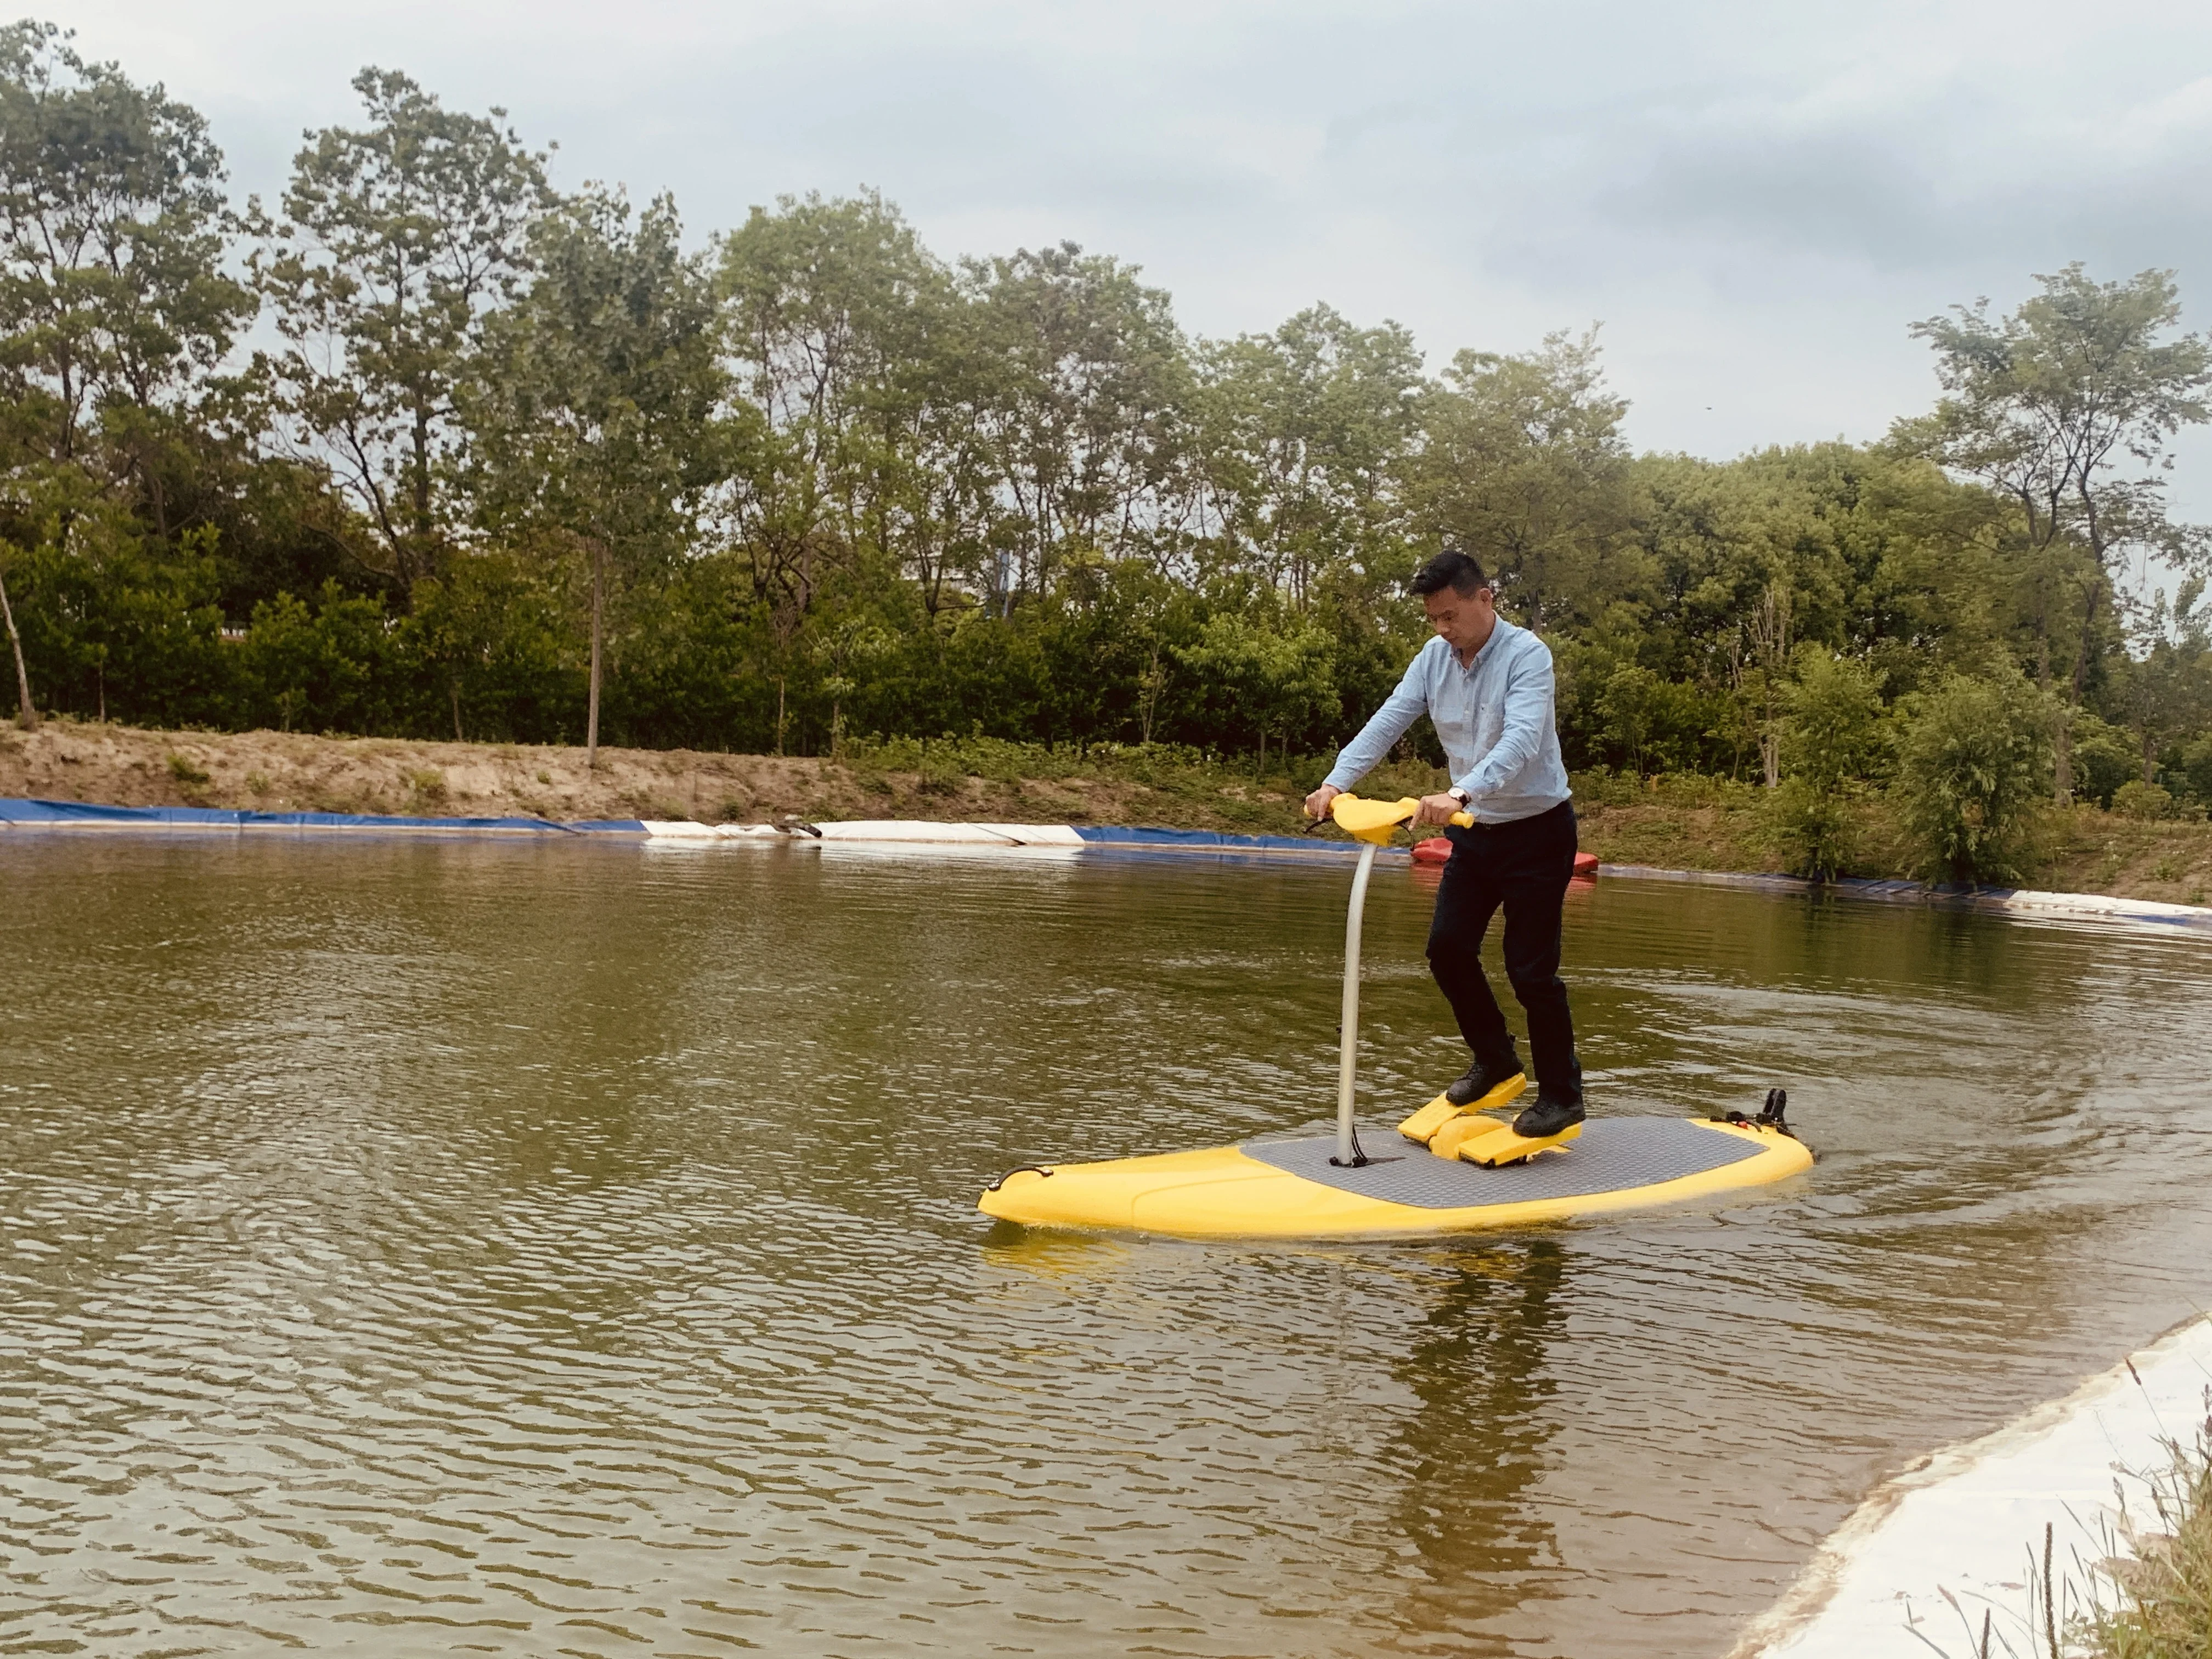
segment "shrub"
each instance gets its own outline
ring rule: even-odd
[[[167,757],[167,765],[172,776],[179,784],[185,786],[201,786],[210,782],[210,775],[198,766],[191,758],[180,752],[173,751]]]
[[[2173,797],[2166,788],[2136,779],[2118,787],[2112,796],[2112,810],[2124,817],[2145,821],[2166,818],[2173,816]]]
[[[1796,679],[1782,689],[1785,719],[1782,754],[1786,769],[1820,790],[1832,790],[1844,781],[1874,775],[1884,758],[1881,673],[1863,663],[1813,648],[1798,653]]]
[[[2053,726],[2048,701],[2014,671],[1986,679],[1949,675],[1935,692],[1920,697],[1900,749],[1896,791],[1904,819],[1920,849],[1923,866],[1965,882],[2015,878],[2034,805],[2050,786]]]
[[[2182,778],[2190,792],[2198,802],[2212,806],[2212,732],[2192,742],[2182,751],[2180,769]]]
[[[1844,793],[1839,788],[1821,789],[1802,776],[1787,778],[1760,803],[1766,832],[1789,872],[1818,881],[1830,880],[1844,872],[1854,851],[1854,823]]]
[[[2074,793],[2077,799],[2094,799],[2101,805],[2111,806],[2117,792],[2130,779],[2139,775],[2141,762],[2130,734],[2114,727],[2086,709],[2075,713],[2069,726]]]

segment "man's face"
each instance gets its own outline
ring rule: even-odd
[[[1486,641],[1496,621],[1493,592],[1488,586],[1479,587],[1471,595],[1463,595],[1449,586],[1424,598],[1424,607],[1431,629],[1458,653],[1475,650]]]

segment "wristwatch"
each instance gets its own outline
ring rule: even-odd
[[[1470,798],[1468,792],[1462,787],[1455,786],[1448,789],[1445,793],[1464,807],[1468,804]]]

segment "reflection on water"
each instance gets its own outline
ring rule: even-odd
[[[1013,1164],[1208,1144],[1328,1121],[1345,872],[1290,867],[751,849],[17,837],[0,848],[0,1645],[97,1654],[321,1652],[1676,1655],[1721,1652],[1871,1480],[1930,1446],[1994,1425],[2212,1297],[2212,952],[2205,940],[1620,882],[1577,895],[1567,952],[1596,1106],[1651,1113],[1743,1103],[1780,1082],[1825,1161],[1784,1188],[1530,1235],[1330,1246],[1215,1246],[994,1231],[971,1207],[980,1184]],[[1386,872],[1370,900],[1364,1084],[1374,1132],[1459,1067],[1420,957],[1427,895]]]

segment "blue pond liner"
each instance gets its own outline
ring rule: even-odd
[[[1301,836],[1244,836],[1202,830],[1076,825],[1073,831],[1087,844],[1118,848],[1244,853],[1263,852],[1340,855],[1358,854],[1358,843]],[[1382,853],[1406,856],[1404,848],[1382,848]]]
[[[198,829],[275,829],[462,831],[521,833],[645,833],[645,825],[640,820],[599,820],[567,823],[532,817],[438,817],[319,812],[273,812],[187,807],[129,807],[36,799],[0,799],[0,823],[68,825],[88,827]]]

